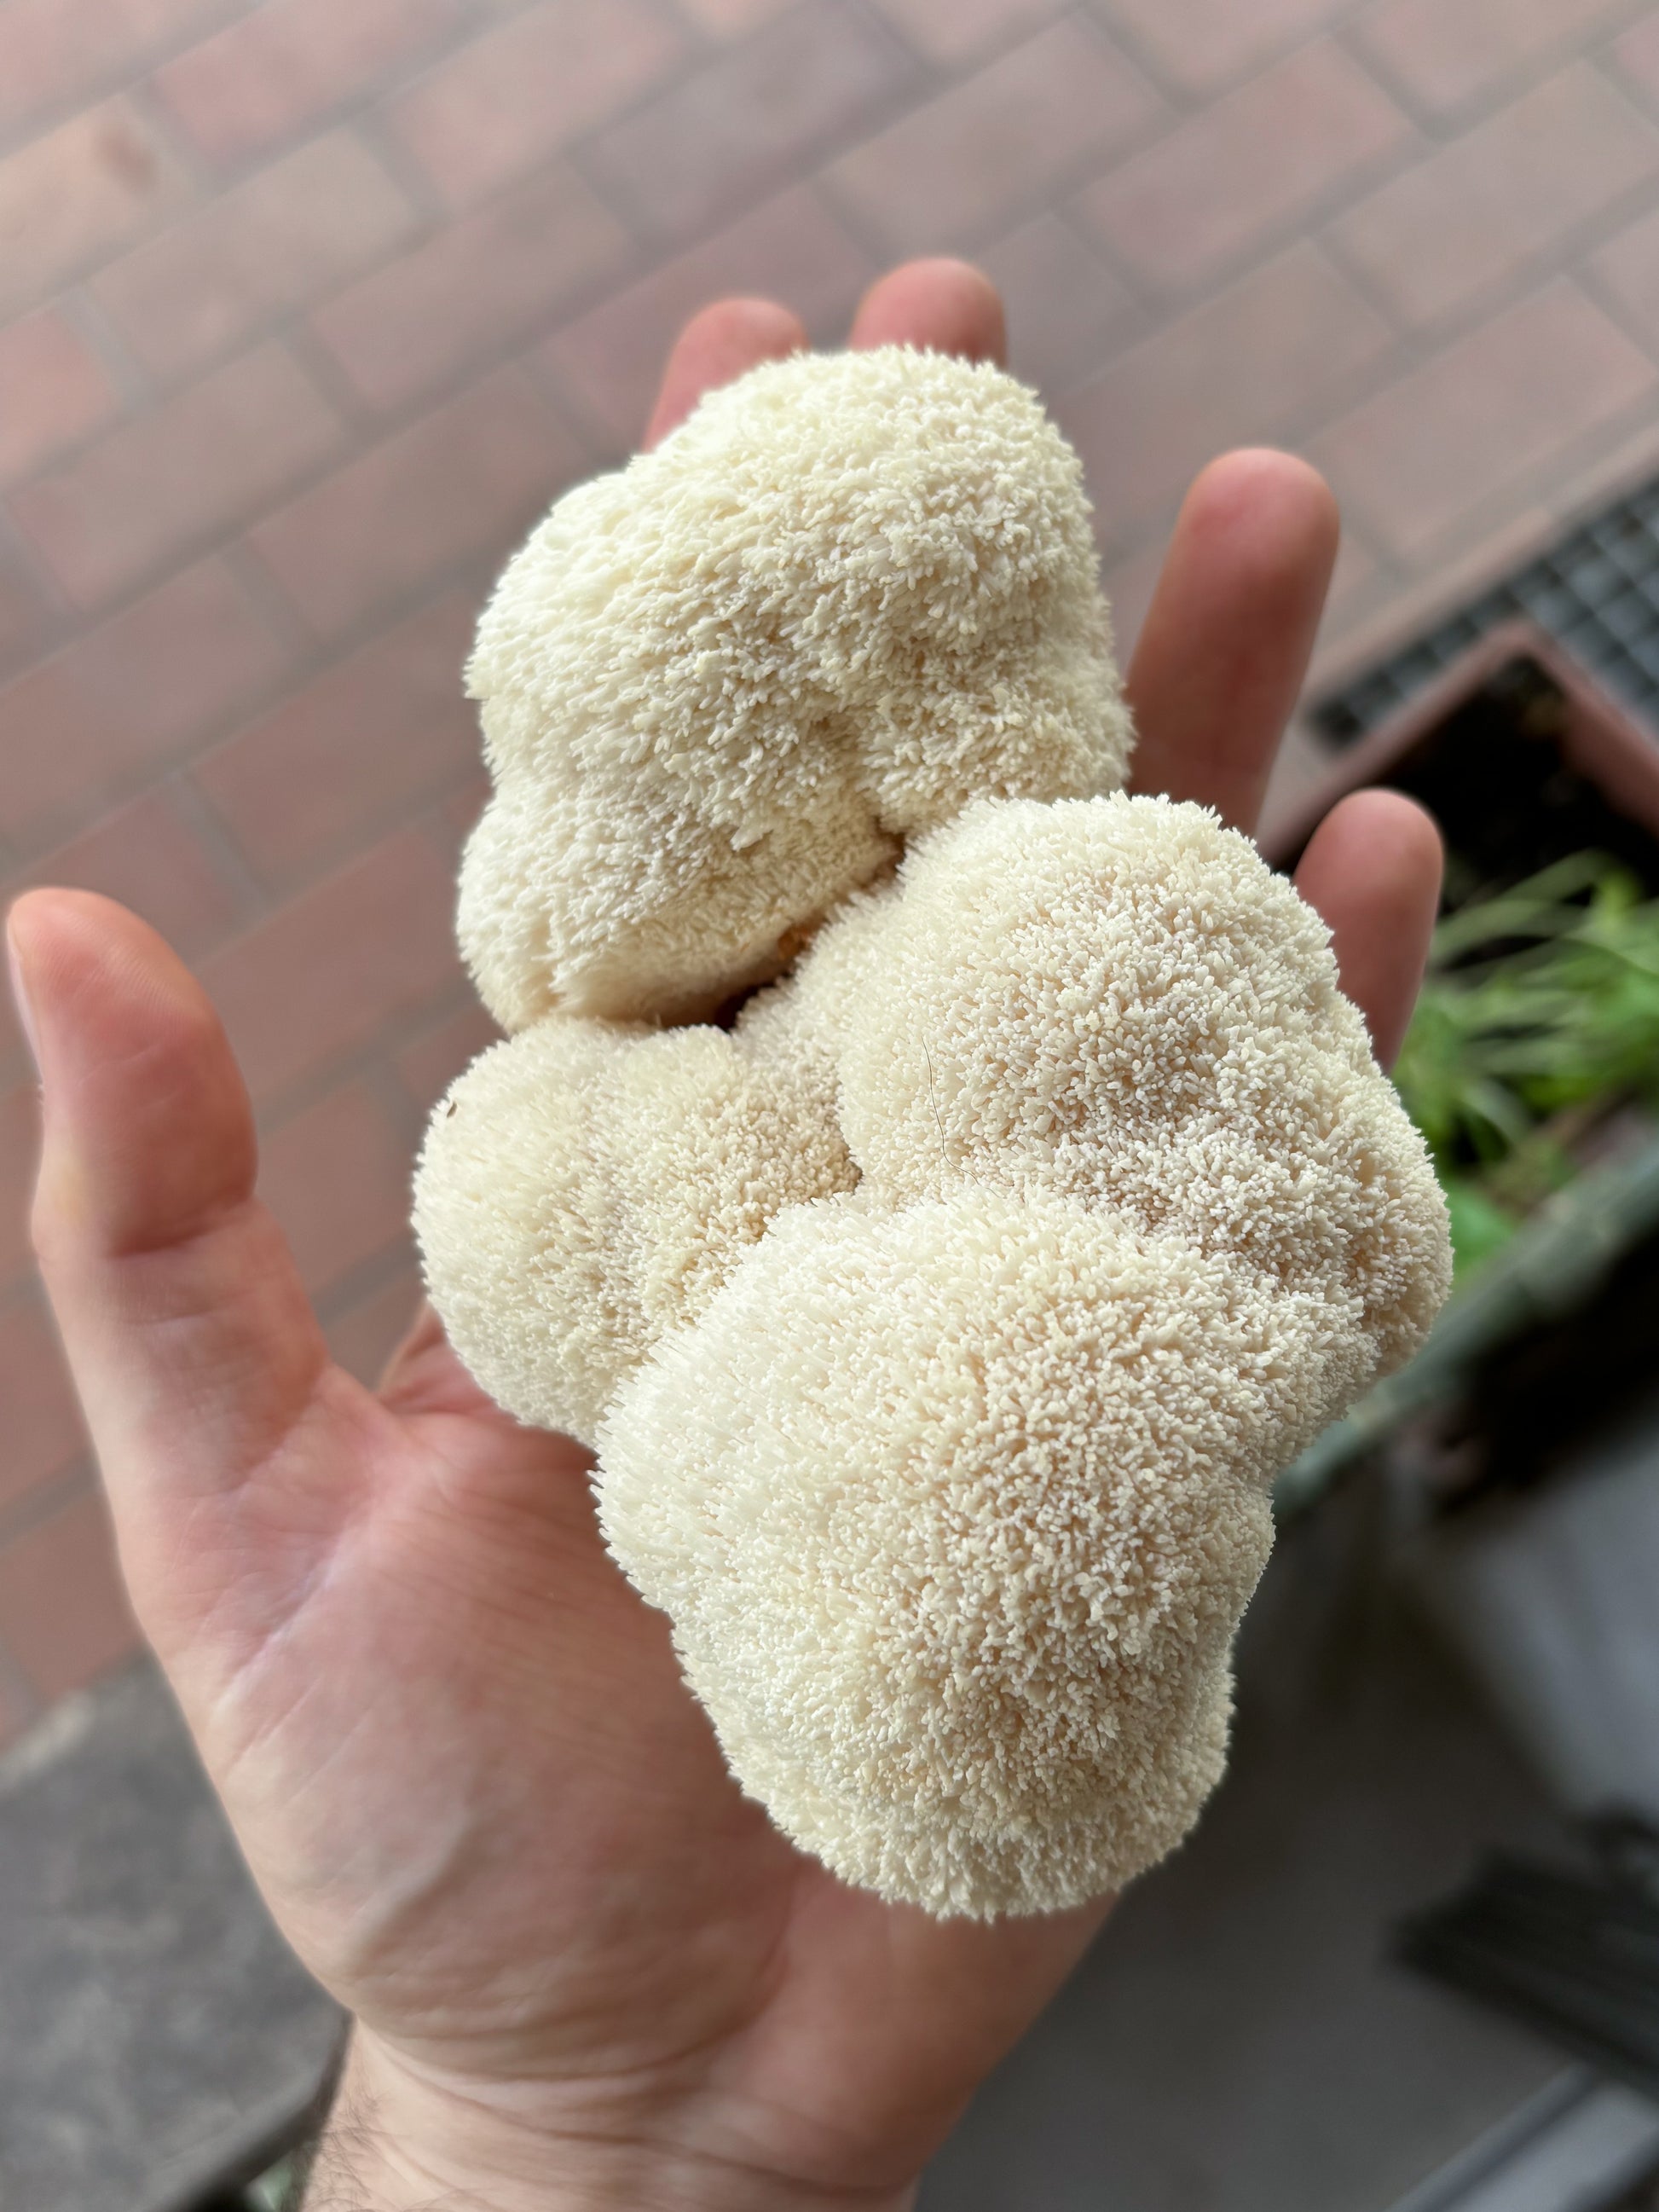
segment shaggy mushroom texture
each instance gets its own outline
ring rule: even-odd
[[[653,457],[565,500],[502,581],[475,660],[498,793],[465,861],[463,934],[508,1037],[461,1077],[430,1127],[416,1209],[433,1294],[459,1352],[503,1405],[596,1444],[604,1532],[637,1588],[670,1615],[681,1661],[738,1778],[785,1832],[845,1879],[944,1914],[1061,1910],[1127,1881],[1181,1839],[1224,1761],[1232,1634],[1268,1553],[1271,1480],[1324,1424],[1420,1342],[1450,1280],[1444,1209],[1425,1155],[1340,990],[1324,926],[1242,838],[1201,809],[1117,793],[1127,741],[1075,462],[1028,394],[996,370],[897,351],[768,367],[713,398]],[[780,969],[806,933],[808,949],[727,1028],[654,1028],[649,1017]]]
[[[709,397],[661,447],[562,498],[507,571],[483,618],[470,671],[496,789],[464,863],[460,911],[462,944],[488,1005],[509,1031],[556,1007],[607,1017],[679,1017],[775,969],[778,943],[892,863],[906,837],[951,818],[973,796],[1083,796],[1121,783],[1129,744],[1078,460],[1030,392],[992,367],[895,349],[769,364]]]

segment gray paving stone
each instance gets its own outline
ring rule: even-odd
[[[263,2164],[312,2098],[338,2034],[337,2010],[299,1966],[266,1916],[157,1672],[144,1662],[97,1692],[69,1700],[0,1765],[0,2205],[7,2212],[181,2212],[216,2180]]]

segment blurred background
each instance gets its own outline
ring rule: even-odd
[[[1312,686],[1272,801],[1266,843],[1288,858],[1310,795],[1352,761],[1439,793],[1449,714],[1555,747],[1534,782],[1562,835],[1480,852],[1475,805],[1460,898],[1529,885],[1534,909],[1449,948],[1441,1041],[1417,1039],[1413,1099],[1490,1276],[1484,1310],[1403,1400],[1369,1410],[1313,1467],[1248,1660],[1239,1782],[1164,1888],[1150,1882],[1051,2029],[989,2093],[929,2205],[1012,2207],[1049,2155],[1043,2202],[1166,2207],[1462,2205],[1516,2144],[1604,2126],[1599,2195],[1491,2197],[1489,2208],[1602,2203],[1659,2155],[1659,2109],[1585,2059],[1377,1965],[1389,1913],[1428,1901],[1498,1844],[1641,1789],[1562,1776],[1573,1715],[1496,1721],[1425,1625],[1472,1601],[1438,1559],[1403,1616],[1379,1561],[1423,1504],[1492,1487],[1500,1367],[1577,1299],[1579,1337],[1551,1336],[1557,1455],[1588,1446],[1571,1408],[1633,1406],[1659,1328],[1590,1386],[1584,1320],[1659,1211],[1644,1096],[1659,1030],[1623,1002],[1614,1045],[1560,1017],[1654,950],[1602,939],[1658,893],[1658,808],[1641,780],[1659,673],[1659,539],[1645,489],[1659,468],[1659,8],[1644,0],[0,0],[0,876],[104,890],[149,918],[198,969],[227,1021],[258,1103],[264,1178],[341,1359],[372,1377],[415,1304],[407,1174],[427,1109],[489,1034],[453,950],[453,869],[482,794],[477,737],[458,674],[479,599],[523,530],[562,487],[629,450],[678,324],[723,292],[772,294],[834,344],[862,288],[896,258],[944,250],[977,258],[1005,290],[1016,370],[1040,386],[1084,455],[1126,653],[1185,483],[1226,446],[1272,441],[1306,453],[1336,487],[1347,532]],[[196,2205],[291,2136],[332,2023],[262,1930],[143,1663],[116,1582],[103,1506],[26,1249],[35,1099],[9,1007],[0,1014],[0,2200],[29,2212]],[[1458,961],[1567,937],[1579,967],[1550,975],[1549,1068],[1492,1060]],[[1293,2047],[1220,2027],[1264,1937],[1306,1953],[1316,2035]],[[117,1959],[194,1961],[173,2058],[137,2058]],[[1209,2149],[1156,2065],[1210,2021]],[[1635,1430],[1621,1554],[1646,1558],[1650,1462]],[[1343,2083],[1395,2084],[1339,2124]],[[1659,1705],[1659,1674],[1633,1692],[1638,1734]],[[1573,665],[1506,629],[1540,622]],[[1547,1313],[1520,1279],[1571,1285]],[[1170,1966],[1195,1926],[1218,1948]]]

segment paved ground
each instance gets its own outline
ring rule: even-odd
[[[1218,447],[1248,438],[1293,443],[1329,470],[1351,523],[1329,636],[1352,652],[1547,529],[1551,518],[1654,459],[1659,422],[1659,6],[1624,0],[0,0],[0,876],[94,884],[138,906],[200,966],[241,1049],[266,1133],[265,1179],[343,1358],[373,1370],[415,1295],[404,1222],[406,1167],[427,1103],[484,1036],[449,943],[455,843],[478,802],[475,743],[454,675],[479,592],[516,535],[559,486],[626,448],[674,323],[722,289],[773,290],[833,337],[863,283],[893,256],[943,247],[978,254],[1008,290],[1018,365],[1046,386],[1089,459],[1113,589],[1132,633],[1182,483]],[[91,1472],[27,1264],[22,1221],[34,1112],[20,1041],[0,1016],[0,1739],[131,1649]]]

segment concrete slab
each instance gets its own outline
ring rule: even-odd
[[[146,1661],[100,1690],[70,1698],[0,1764],[0,2204],[9,2212],[182,2212],[216,2182],[269,2163],[313,2095],[338,2036],[337,2011],[294,1960],[266,1915],[156,1670]]]

